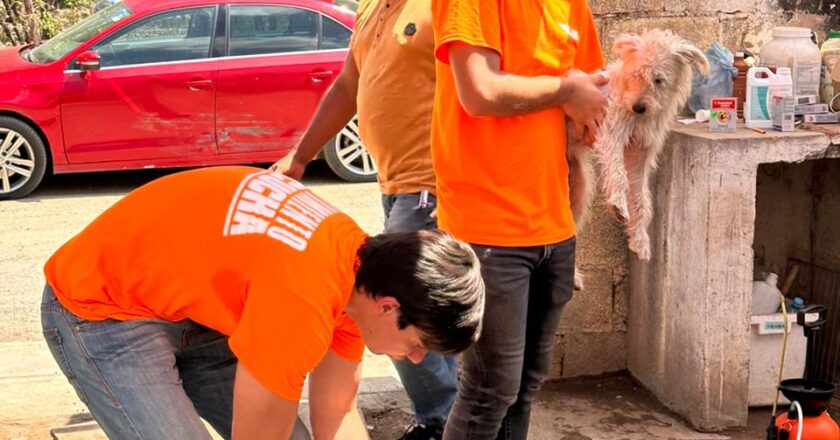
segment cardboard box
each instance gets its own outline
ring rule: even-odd
[[[805,122],[820,124],[826,124],[839,123],[838,114],[834,113],[819,113],[817,114],[807,114],[803,116]]]
[[[829,112],[828,104],[802,104],[804,105],[797,104],[795,107],[795,115],[799,116],[800,115],[820,113],[825,113]]]
[[[771,110],[773,129],[785,132],[794,131],[795,125],[794,117],[795,117],[795,98],[791,96],[780,97],[782,96],[774,96],[773,98]]]
[[[819,97],[816,95],[800,95],[795,97],[795,105],[799,105],[818,104],[819,102]]]
[[[735,132],[737,128],[737,98],[730,97],[724,98],[712,98],[709,119],[709,132]]]

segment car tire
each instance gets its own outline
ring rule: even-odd
[[[324,157],[331,170],[342,179],[348,182],[376,182],[377,169],[375,164],[362,143],[359,134],[357,120],[355,116],[341,131],[335,138],[324,147]]]
[[[46,171],[48,161],[45,146],[39,135],[31,126],[17,118],[6,116],[0,116],[0,200],[18,199],[24,197],[33,191],[41,182]]]

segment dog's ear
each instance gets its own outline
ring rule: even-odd
[[[625,34],[618,37],[615,41],[612,48],[613,52],[621,56],[640,50],[642,43],[641,37],[637,35]]]
[[[710,65],[705,55],[696,47],[686,42],[680,44],[676,52],[676,54],[683,63],[692,65],[696,68],[698,72],[705,76],[709,73]]]

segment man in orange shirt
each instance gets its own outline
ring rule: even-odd
[[[597,88],[607,82],[601,75],[588,75],[602,67],[603,61],[593,18],[586,0],[432,0],[437,64],[437,86],[432,129],[432,156],[437,177],[438,219],[441,228],[472,245],[480,260],[488,294],[483,333],[478,343],[462,355],[464,364],[457,397],[444,432],[444,439],[523,439],[527,437],[531,404],[546,375],[562,308],[572,296],[575,247],[575,227],[570,209],[566,147],[565,117],[569,117],[579,132],[591,138],[604,114],[606,101]]]
[[[374,352],[419,362],[429,349],[456,354],[472,344],[480,330],[484,291],[477,260],[468,246],[437,230],[366,236],[351,219],[290,178],[250,167],[220,167],[176,173],[145,185],[120,200],[54,254],[45,265],[47,284],[41,309],[44,334],[52,354],[77,393],[111,439],[210,439],[199,418],[204,417],[224,438],[255,439],[289,438],[296,423],[297,405],[307,373],[312,424],[315,438],[367,439],[366,430],[354,407],[364,343]]]
[[[430,151],[430,134],[435,82],[434,42],[431,21],[431,0],[363,0],[360,5],[348,55],[342,71],[323,99],[309,127],[302,137],[289,164],[283,159],[274,166],[292,178],[299,179],[306,165],[331,138],[357,113],[361,138],[378,167],[378,179],[382,195],[381,200],[385,215],[385,233],[437,228],[437,223],[431,214],[435,208],[435,180]],[[403,360],[394,362],[415,412],[416,424],[406,431],[402,440],[439,440],[457,390],[455,357],[430,352],[419,365]]]

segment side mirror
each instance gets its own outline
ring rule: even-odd
[[[101,67],[100,62],[101,60],[99,55],[95,51],[89,50],[83,52],[76,57],[79,67],[82,72],[87,72],[91,71],[100,70]]]

